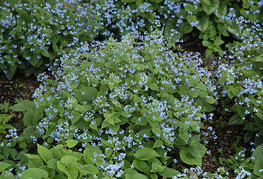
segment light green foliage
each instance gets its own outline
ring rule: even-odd
[[[93,51],[82,53],[87,59],[69,58],[62,61],[61,76],[43,88],[39,88],[34,95],[39,97],[34,102],[22,101],[11,108],[17,111],[25,111],[24,124],[32,132],[29,137],[25,130],[21,135],[21,139],[31,138],[35,139],[41,138],[50,146],[54,140],[72,150],[77,149],[85,152],[74,154],[68,150],[62,148],[55,153],[38,144],[37,149],[39,156],[25,154],[29,159],[29,168],[42,168],[47,171],[45,165],[53,169],[57,168],[61,172],[55,171],[71,178],[84,174],[84,168],[87,164],[91,169],[87,175],[106,175],[113,176],[117,175],[130,176],[134,171],[143,172],[143,176],[158,176],[169,177],[173,174],[178,174],[178,167],[172,163],[174,159],[190,165],[201,165],[206,149],[200,142],[200,136],[196,135],[202,127],[201,119],[205,110],[213,110],[212,105],[217,103],[214,94],[208,85],[208,79],[199,77],[198,69],[194,65],[200,65],[199,59],[193,59],[192,63],[185,61],[184,56],[180,57],[167,49],[164,45],[160,32],[156,31],[147,38],[155,37],[155,40],[146,40],[139,44],[134,41],[132,36],[126,36],[122,42],[117,42],[111,39],[105,45]],[[29,112],[34,110],[37,116],[26,117]],[[174,158],[176,153],[180,154],[180,158]],[[51,85],[56,90],[50,90]],[[132,172],[129,168],[134,167]],[[78,161],[83,158],[82,162]]]
[[[43,2],[38,0],[26,1],[13,0],[13,1],[0,2],[1,9],[0,12],[0,18],[1,22],[0,29],[1,33],[0,38],[1,54],[0,70],[4,72],[7,78],[10,80],[17,71],[22,70],[27,77],[33,73],[37,75],[45,69],[47,68],[45,64],[53,65],[54,59],[58,57],[70,47],[74,47],[82,42],[92,41],[96,34],[94,30],[95,28],[99,28],[100,24],[96,24],[98,17],[91,15],[93,9],[83,6],[80,9],[77,2],[70,4],[60,1],[49,1]]]
[[[73,178],[165,178],[180,177],[187,178],[183,167],[187,165],[202,165],[202,159],[208,149],[201,143],[200,134],[204,128],[203,121],[213,121],[213,112],[222,115],[215,117],[230,125],[240,125],[244,130],[243,143],[255,142],[255,150],[250,158],[244,159],[242,151],[228,159],[219,158],[220,162],[229,168],[222,168],[213,174],[208,172],[206,177],[211,178],[226,175],[231,168],[238,177],[245,176],[252,177],[262,177],[263,109],[262,73],[263,65],[262,33],[261,1],[244,0],[240,2],[235,1],[203,0],[199,2],[194,0],[182,1],[153,0],[89,1],[49,1],[43,2],[38,0],[30,1],[11,0],[10,2],[0,2],[0,68],[10,80],[17,71],[23,69],[26,76],[37,74],[45,68],[45,63],[49,63],[49,74],[42,73],[38,78],[43,84],[34,92],[35,101],[23,100],[9,109],[24,114],[21,123],[16,124],[20,130],[15,129],[10,121],[14,115],[0,114],[0,151],[0,178]],[[203,67],[203,62],[197,55],[189,53],[176,53],[170,48],[177,49],[176,43],[199,37],[206,48],[206,58],[217,53],[222,56],[227,54],[222,48],[225,44],[225,37],[234,37],[236,41],[227,45],[230,54],[213,63],[213,67]],[[5,114],[9,110],[8,104],[2,104],[0,108]]]

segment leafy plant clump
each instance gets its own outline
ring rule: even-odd
[[[27,76],[31,75],[33,72],[36,76],[50,65],[53,67],[54,59],[57,58],[68,49],[87,41],[91,42],[98,33],[95,29],[100,29],[99,18],[93,11],[95,10],[86,6],[80,6],[78,2],[73,1],[68,3],[63,1],[47,1],[45,2],[37,0],[31,1],[25,1],[13,0],[11,1],[0,2],[0,29],[1,33],[0,38],[0,70],[4,72],[7,78],[10,80],[17,71],[21,72]]]
[[[165,38],[168,43],[168,46],[177,48],[176,43],[186,41],[194,37],[201,39],[204,46],[207,47],[206,54],[207,57],[218,54],[223,57],[223,46],[227,44],[226,38],[231,37],[236,42],[240,42],[245,31],[258,24],[262,23],[260,16],[262,2],[249,0],[240,2],[232,1],[206,0],[201,1],[197,0],[192,0],[182,1],[176,0],[172,1],[166,0],[141,0],[137,1],[133,0],[111,1],[113,0],[93,1],[84,1],[80,0],[72,1],[46,1],[44,4],[41,0],[27,1],[12,0],[7,2],[0,2],[0,17],[1,21],[0,28],[1,33],[0,38],[0,70],[4,72],[7,78],[11,79],[17,71],[22,71],[27,77],[33,73],[37,75],[49,66],[54,67],[54,58],[58,58],[70,48],[74,48],[83,43],[89,41],[100,40],[101,41],[113,37],[119,40],[126,34],[132,34],[136,38],[140,38],[144,33],[152,31],[152,27],[162,29]]]
[[[39,161],[37,167],[42,169],[48,173],[50,177],[60,175],[72,177],[70,172],[61,169],[66,166],[71,167],[75,177],[85,175],[90,177],[94,175],[101,176],[123,176],[127,177],[135,175],[154,178],[176,176],[185,164],[192,165],[201,165],[206,149],[200,142],[200,130],[203,126],[201,119],[205,117],[203,111],[213,111],[213,105],[217,102],[214,95],[213,87],[205,76],[201,79],[200,75],[204,76],[204,72],[197,67],[201,65],[200,59],[194,58],[180,57],[167,49],[164,45],[162,36],[156,32],[140,43],[135,42],[132,36],[125,36],[121,42],[117,42],[112,39],[104,43],[97,44],[97,47],[87,45],[78,50],[79,53],[74,52],[61,58],[61,66],[52,77],[39,77],[46,82],[35,93],[36,100],[34,102],[24,101],[15,105],[12,109],[18,111],[25,111],[23,122],[27,128],[23,132],[17,140],[22,140],[28,144],[36,143],[45,145],[37,148],[48,152],[38,152],[38,156],[27,155],[29,162],[37,157]],[[69,151],[54,158],[49,154],[45,154],[51,152],[53,157],[56,149],[51,146],[59,144],[83,153],[74,155]],[[81,168],[91,166],[95,169],[90,173],[83,173]],[[28,171],[37,166],[28,165]],[[50,155],[47,159],[45,155]],[[71,163],[66,161],[76,161]],[[84,159],[80,155],[84,155]]]

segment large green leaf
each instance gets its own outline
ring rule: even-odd
[[[168,21],[165,26],[164,35],[165,38],[168,43],[174,43],[172,44],[178,43],[176,42],[182,38],[184,33],[182,27],[176,27],[175,25],[175,21],[176,23],[175,19],[172,19],[168,20]]]
[[[36,179],[43,179],[48,178],[48,174],[45,170],[38,168],[30,168],[28,169],[23,172],[21,177],[19,178],[24,179],[31,179],[29,178]]]
[[[190,154],[196,158],[202,158],[206,152],[207,148],[206,150],[206,147],[199,143],[198,143],[194,145],[190,145],[187,149],[187,150]]]
[[[126,172],[127,170],[124,172],[126,173],[125,176],[126,179],[148,179],[148,177],[144,175],[140,174],[135,170],[133,170],[129,168],[128,171],[129,172]]]
[[[203,10],[208,14],[206,15],[209,15],[216,11],[219,7],[219,0],[210,0],[210,5],[206,4],[208,3],[203,3],[202,6]]]
[[[98,146],[89,146],[85,149],[84,154],[84,158],[85,162],[89,164],[98,163],[99,157],[98,157],[101,153],[102,155],[102,153]]]
[[[244,123],[245,121],[241,119],[240,115],[238,114],[234,114],[230,119],[228,123],[228,125],[239,125]]]
[[[35,109],[35,103],[32,101],[26,100],[24,100],[18,103],[13,106],[10,107],[10,109],[17,112],[21,111],[25,111],[29,109]]]
[[[41,168],[39,167],[43,166],[43,162],[39,156],[30,154],[25,154],[28,159],[28,168]]]
[[[254,171],[253,172],[257,175],[261,177],[259,178],[263,177],[263,159],[261,158],[258,159],[257,158],[254,166]]]
[[[98,92],[98,90],[96,88],[92,87],[83,86],[79,88],[76,93],[76,96],[79,101],[84,102],[86,101],[91,102],[93,98],[95,98]]]
[[[254,173],[257,175],[262,177],[263,176],[263,172],[260,172],[262,168],[263,164],[263,146],[261,145],[257,147],[253,153],[252,156],[253,157],[255,158]]]
[[[51,160],[52,158],[53,160],[53,156],[51,152],[46,148],[45,147],[38,144],[37,145],[37,150],[41,158],[47,163],[47,161]]]
[[[147,163],[141,160],[135,159],[132,164],[133,164],[134,167],[141,171],[145,172],[149,172],[151,168]]]
[[[28,109],[24,115],[23,119],[23,123],[27,126],[34,125],[36,125],[38,120],[41,119],[42,115],[41,115],[36,111],[32,109]]]
[[[136,158],[142,160],[147,160],[157,157],[159,157],[159,155],[154,149],[145,147],[143,148],[141,148],[135,151],[137,152],[134,154],[135,159]]]
[[[11,164],[3,162],[0,162],[0,172],[4,171],[6,169],[10,166],[11,166]]]
[[[88,174],[92,174],[92,175],[96,174],[100,173],[99,172],[98,168],[91,164],[88,164],[84,165],[78,164],[77,166],[81,174],[82,173],[84,175]]]
[[[150,89],[155,91],[159,91],[159,88],[157,84],[155,83],[151,83],[149,87],[150,87]]]
[[[214,13],[217,17],[218,18],[222,18],[223,15],[224,17],[227,13],[227,7],[225,3],[221,2],[220,1],[219,8],[218,9],[214,11]]]
[[[197,19],[198,23],[198,24],[194,26],[203,33],[205,32],[208,27],[209,23],[209,16],[208,16],[204,13],[201,14],[203,15],[199,16],[201,17]]]
[[[76,165],[77,159],[77,158],[71,155],[65,155],[67,156],[63,156],[60,161],[57,162],[57,166],[59,170],[67,174],[68,178],[71,179],[76,179],[78,175],[78,169]]]
[[[180,174],[180,172],[174,169],[166,167],[162,172],[161,175],[165,177],[172,178],[175,176],[178,176],[176,175]]]
[[[200,157],[201,158],[197,158],[191,155],[187,150],[183,149],[181,151],[180,149],[179,156],[180,154],[180,159],[185,163],[189,165],[197,165],[201,166],[202,162],[202,158]]]
[[[70,148],[71,148],[77,145],[78,143],[78,141],[70,139],[71,140],[67,140],[66,142],[66,146]]]

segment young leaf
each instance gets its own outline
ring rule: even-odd
[[[182,38],[184,33],[182,27],[175,27],[175,21],[176,23],[175,19],[171,19],[166,23],[164,32],[164,36],[168,43],[175,43],[173,44],[178,43],[176,42]]]
[[[135,158],[142,160],[148,160],[152,158],[159,157],[159,155],[154,149],[145,147],[145,148],[138,149],[134,155]]]
[[[214,14],[218,17],[216,18],[220,18],[219,19],[227,14],[227,7],[225,3],[224,2],[220,2],[219,7],[218,9],[214,11]]]
[[[204,155],[207,149],[206,148],[206,147],[199,143],[198,144],[192,145],[190,145],[187,149],[187,150],[190,154],[196,158],[202,158]]]
[[[155,83],[151,83],[150,85],[150,89],[155,90],[153,91],[158,91],[159,89],[158,85]]]
[[[209,23],[209,18],[206,14],[202,14],[200,19],[197,19],[198,22],[199,23],[194,26],[203,33],[205,32],[208,27]]]
[[[179,173],[180,175],[180,172],[176,170],[171,168],[165,167],[166,168],[162,171],[161,175],[164,177],[173,178],[173,177],[178,175]]]
[[[43,166],[43,162],[40,158],[39,156],[30,154],[25,154],[25,155],[28,159],[28,168],[41,168],[39,167]]]
[[[52,154],[48,149],[38,144],[37,145],[37,150],[42,159],[47,163],[47,161],[51,160],[52,158],[53,160],[53,155]]]
[[[132,164],[133,164],[134,167],[141,171],[145,172],[149,172],[151,168],[147,163],[141,160],[135,159]]]
[[[210,5],[206,4],[207,3],[202,4],[203,11],[204,10],[207,14],[208,15],[209,15],[216,11],[219,7],[219,0],[211,0],[210,3]]]
[[[70,139],[71,140],[67,140],[66,142],[66,146],[70,148],[72,148],[78,144],[78,141]]]
[[[59,170],[67,174],[68,178],[71,179],[76,179],[78,175],[78,169],[76,165],[77,160],[76,157],[69,155],[65,156],[63,156],[60,161],[57,162],[57,166]]]
[[[23,172],[21,177],[19,178],[23,179],[27,179],[30,178],[39,179],[48,178],[48,174],[45,170],[38,168],[30,168],[28,169]]]
[[[11,166],[11,164],[3,162],[0,162],[0,172],[2,172],[10,166]]]
[[[185,149],[181,149],[183,150],[180,150],[179,155],[180,155],[180,159],[185,163],[189,165],[197,165],[201,166],[202,162],[202,158],[200,157],[201,158],[197,158],[193,156],[187,151]]]

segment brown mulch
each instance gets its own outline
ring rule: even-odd
[[[0,104],[5,103],[3,102],[8,102],[11,104],[9,105],[14,105],[16,99],[25,99],[32,100],[32,96],[35,90],[39,85],[40,84],[34,76],[25,77],[21,75],[16,75],[11,79],[13,80],[8,80],[4,75],[2,72],[0,75]]]

